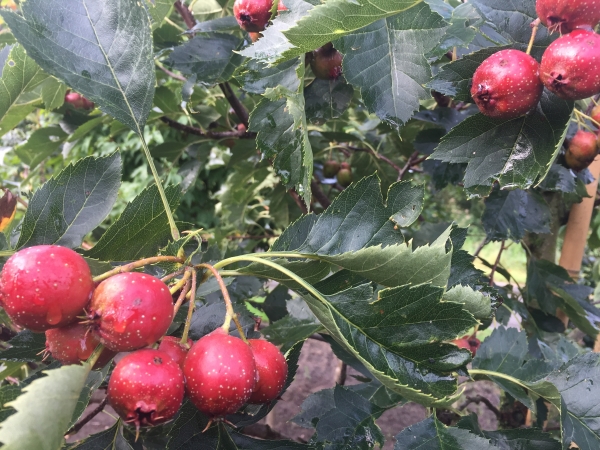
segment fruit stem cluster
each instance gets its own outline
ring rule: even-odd
[[[120,273],[126,272],[130,272],[136,269],[144,266],[158,263],[163,262],[173,262],[181,264],[185,264],[185,260],[182,258],[174,256],[157,256],[143,259],[127,264],[118,267],[93,278],[93,282],[97,283]]]
[[[192,269],[187,273],[191,272],[191,298],[189,302],[188,312],[181,340],[181,344],[187,344],[188,337],[195,305],[195,299],[197,279],[197,271]]]

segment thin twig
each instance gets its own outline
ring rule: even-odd
[[[87,415],[73,426],[70,430],[67,431],[66,435],[71,435],[75,434],[97,415],[102,412],[108,401],[108,397],[105,397],[99,405]]]
[[[198,128],[182,124],[166,116],[163,116],[159,119],[170,127],[189,134],[200,136],[212,139],[238,138],[241,139],[253,139],[256,137],[256,133],[236,130],[232,131],[214,132],[207,131],[206,132]]]
[[[404,176],[408,170],[426,160],[427,156],[422,157],[418,157],[419,153],[418,151],[414,151],[409,158],[405,166],[400,169],[398,177],[398,181],[401,181]]]
[[[186,78],[171,71],[167,69],[163,66],[157,63],[157,67],[170,77],[175,79],[179,81],[186,82],[187,80]]]
[[[490,400],[485,397],[478,395],[479,396],[471,397],[467,398],[466,402],[461,406],[459,406],[458,410],[464,410],[469,404],[474,403],[484,403],[499,419],[501,415],[499,410],[490,402]]]
[[[192,14],[188,7],[184,4],[182,0],[177,0],[174,4],[175,8],[185,22],[186,26],[190,29],[194,27],[196,23],[195,19]]]
[[[292,189],[288,191],[289,195],[293,198],[296,203],[301,210],[303,214],[307,214],[308,210],[306,206],[297,193],[294,189]]]
[[[240,121],[245,125],[246,129],[249,127],[249,115],[248,111],[235,94],[232,89],[229,83],[225,82],[226,83],[220,83],[219,87],[225,96]]]
[[[344,148],[357,152],[364,152],[369,153],[376,158],[381,160],[385,162],[395,169],[395,170],[399,172],[403,169],[385,156],[372,150],[373,149],[367,148],[355,147],[346,145]]]
[[[347,364],[341,361],[338,367],[339,371],[337,375],[336,383],[343,386],[345,384],[347,376]]]
[[[472,256],[477,257],[488,241],[487,242],[487,238],[485,238],[480,244]]]
[[[330,206],[331,202],[327,196],[324,193],[321,188],[321,185],[314,180],[311,183],[311,187],[312,193],[324,209],[328,208]]]
[[[501,244],[501,247],[499,251],[495,262],[493,266],[491,271],[490,276],[489,286],[493,286],[494,282],[494,276],[500,261],[501,256],[503,251],[505,247],[505,240],[503,240]]]

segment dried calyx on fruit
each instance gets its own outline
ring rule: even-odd
[[[56,327],[62,327],[75,321],[77,316],[81,316],[92,295],[93,283],[90,269],[83,257],[69,248],[51,245],[41,245],[20,250],[10,257],[4,266],[0,278],[0,297],[3,308],[15,324],[39,332]]]
[[[542,23],[548,27],[550,31],[563,34],[568,33],[577,28],[586,28],[590,30],[600,22],[600,0],[536,0],[536,11]]]
[[[598,154],[597,135],[592,132],[581,130],[579,130],[570,141],[565,156],[565,161],[570,168],[577,171],[582,170],[590,165]]]
[[[165,422],[173,418],[181,406],[184,394],[184,378],[180,367],[164,352],[152,349],[143,349],[127,355],[116,364],[109,381],[107,393],[109,403],[126,423],[135,426],[138,431],[141,426],[154,426]]]
[[[471,89],[471,94],[480,111],[487,116],[500,119],[512,119],[523,115],[535,108],[541,97],[543,90],[543,86],[539,78],[539,63],[529,55],[521,51],[509,49],[500,51],[485,59],[474,73]]]
[[[342,73],[342,61],[343,57],[341,53],[335,49],[331,43],[329,43],[313,51],[310,58],[310,64],[312,71],[316,78],[327,80],[336,80]]]
[[[88,323],[92,331],[98,335],[102,343],[108,348],[117,352],[135,350],[155,343],[166,333],[172,321],[173,315],[173,301],[168,287],[159,279],[147,274],[136,272],[117,274],[101,282],[96,289],[90,303],[88,318]]]
[[[249,32],[259,32],[264,30],[270,20],[271,14],[271,10],[273,6],[273,0],[236,0],[233,7],[233,12],[240,27]]]
[[[255,362],[252,351],[249,345],[237,337],[230,336],[223,328],[219,328],[198,340],[191,348],[185,360],[183,372],[185,376],[187,394],[196,407],[212,419],[236,412],[241,406],[249,400],[257,381],[257,375]]]
[[[92,354],[95,349],[100,343],[98,338],[85,326],[79,323],[75,323],[65,327],[52,329],[46,331],[46,353],[52,356],[51,357],[65,365],[70,364],[76,364],[87,360]],[[117,353],[106,348],[105,347],[92,368],[97,369],[104,367]]]
[[[257,404],[264,404],[269,403],[278,398],[285,384],[288,370],[288,366],[284,356],[275,345],[265,340],[259,339],[250,339],[248,342],[252,350],[256,366],[258,380],[250,398],[248,403]]]
[[[600,36],[592,31],[576,30],[555,40],[545,51],[543,55],[540,70],[540,77],[545,86],[556,95],[564,99],[576,100],[587,98],[600,92]]]

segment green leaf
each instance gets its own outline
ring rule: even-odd
[[[22,395],[8,404],[17,411],[0,424],[0,441],[4,444],[2,449],[28,449],[55,450],[61,448],[64,441],[64,434],[67,429],[86,379],[90,370],[90,365],[72,365],[44,372],[47,376],[36,380],[24,389]]]
[[[301,63],[300,58],[295,58],[274,66],[267,67],[259,61],[248,59],[240,69],[236,78],[240,83],[245,91],[254,94],[264,94],[269,89],[273,89],[280,86],[292,92],[296,92],[300,87],[300,79],[297,72]],[[236,22],[236,27],[240,26]],[[307,98],[307,104],[309,103]]]
[[[332,443],[343,448],[348,448],[365,450],[374,448],[375,443],[383,447],[384,439],[382,431],[375,422],[384,410],[346,387],[337,385],[334,389],[328,389],[317,392],[308,397],[301,405],[302,412],[294,417],[291,421],[306,428],[316,428],[316,434],[311,440],[317,442]]]
[[[14,148],[14,151],[22,162],[30,167],[31,170],[35,169],[42,161],[59,149],[68,136],[59,126],[53,126],[34,130],[29,136],[27,142]]]
[[[290,316],[288,316],[274,322],[261,331],[265,337],[276,345],[282,346],[282,350],[288,349],[294,343],[306,339],[319,331],[323,330],[322,325],[310,319],[300,319]]]
[[[425,55],[434,48],[445,31],[446,23],[423,2],[421,2],[401,13],[374,23],[354,34],[347,35],[334,44],[344,54],[343,63],[343,74],[348,82],[361,90],[362,97],[369,110],[393,126],[398,127],[408,121],[415,111],[419,109],[420,101],[430,98],[430,92],[423,87],[431,78],[431,71]],[[352,3],[348,2],[343,4],[357,8]],[[364,6],[361,10],[361,16],[366,12]],[[396,1],[397,4],[415,3]],[[333,4],[330,2],[323,7]]]
[[[92,435],[67,447],[70,450],[74,449],[81,450],[134,450],[123,435],[123,425],[119,419],[113,426],[101,432]]]
[[[486,291],[476,291],[467,286],[457,285],[447,291],[444,295],[444,301],[459,303],[477,319],[483,320],[492,318],[493,313],[498,306],[497,298],[485,294]]]
[[[184,74],[194,76],[196,82],[208,86],[228,81],[237,67],[242,63],[244,58],[235,52],[241,47],[243,40],[233,35],[220,33],[210,33],[196,36],[182,45],[175,47],[169,56],[165,61],[165,65]]]
[[[37,190],[31,199],[22,224],[22,230],[17,246],[19,248],[44,244],[56,244],[73,248],[80,245],[85,235],[98,226],[110,211],[116,199],[120,184],[121,170],[120,153],[116,152],[111,155],[99,158],[89,157],[81,159],[74,164],[68,166]]]
[[[11,415],[16,412],[13,408],[9,406],[4,406],[13,401],[20,395],[22,391],[22,386],[10,384],[6,384],[0,387],[0,422],[2,422]]]
[[[134,0],[107,0],[100,3],[81,0],[29,0],[21,5],[23,17],[11,11],[4,10],[0,13],[18,41],[24,46],[28,54],[46,71],[99,105],[101,109],[132,129],[141,134],[152,105],[155,79],[151,31],[148,14],[143,4]]]
[[[348,108],[353,98],[354,90],[352,86],[345,82],[343,78],[335,80],[324,80],[316,79],[304,90],[305,100],[305,105],[307,120],[314,124],[322,124],[329,120],[339,118]]]
[[[493,450],[498,448],[492,445],[489,440],[473,434],[466,430],[454,427],[448,427],[437,420],[434,415],[423,421],[408,427],[395,436],[396,442],[394,450],[414,450],[418,449],[435,450]]]
[[[168,17],[173,7],[173,2],[169,0],[146,0],[146,5],[148,9],[150,15],[152,19],[152,29],[158,28],[162,23],[166,17]]]
[[[43,83],[41,87],[41,94],[45,109],[48,110],[53,110],[60,107],[64,104],[64,99],[66,92],[67,94],[68,87],[53,77],[48,77]]]
[[[545,91],[537,109],[528,115],[512,120],[496,120],[480,114],[467,118],[443,138],[431,158],[452,163],[468,163],[464,179],[465,187],[471,195],[488,195],[494,182],[498,181],[501,186],[528,188],[542,181],[548,172],[562,145],[568,126],[572,109],[572,103],[564,101]]]
[[[11,347],[8,349],[0,352],[0,360],[9,361],[32,362],[42,360],[42,354],[45,350],[45,343],[46,341],[45,334],[41,333],[34,333],[29,330],[24,330],[11,339],[8,343]]]
[[[32,111],[41,98],[40,94],[31,91],[47,78],[47,74],[43,72],[36,62],[27,55],[25,50],[21,45],[5,46],[0,52],[0,136],[11,130]]]
[[[81,417],[89,403],[90,400],[93,394],[100,386],[106,378],[111,364],[107,364],[101,371],[91,371],[87,378],[84,386],[77,401],[75,409],[68,428],[70,429]]]
[[[102,236],[95,246],[84,254],[89,257],[107,261],[129,261],[155,255],[160,247],[170,237],[170,229],[165,210],[159,195],[156,185],[152,185],[145,189],[131,202],[127,206],[119,218]],[[167,186],[165,192],[171,209],[175,210],[179,204],[181,192],[178,186]]]
[[[481,220],[489,241],[511,239],[518,242],[529,232],[540,234],[550,234],[551,212],[542,195],[532,190],[515,189],[510,191],[494,190],[485,201],[485,210]]]

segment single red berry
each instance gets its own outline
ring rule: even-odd
[[[594,124],[597,126],[600,124],[600,105],[596,105],[592,110],[590,115],[593,120],[598,123],[599,124]]]
[[[340,165],[340,169],[350,169],[351,167],[351,165],[347,162],[342,162]]]
[[[343,57],[341,53],[335,49],[331,43],[329,43],[313,51],[310,60],[310,66],[316,78],[327,80],[336,80],[342,73],[342,61]]]
[[[173,336],[164,336],[161,340],[159,345],[158,350],[162,351],[166,353],[183,369],[183,364],[189,350],[193,344],[192,340],[188,338],[187,345],[181,343],[181,339]]]
[[[474,73],[471,90],[471,94],[480,111],[487,116],[500,119],[512,119],[523,115],[537,106],[542,94],[543,86],[539,78],[539,64],[534,58],[521,51],[509,49],[500,51],[485,59]]]
[[[348,186],[352,183],[353,179],[352,173],[351,169],[347,168],[341,168],[337,174],[337,180],[340,185],[344,187]]]
[[[248,402],[255,404],[264,404],[269,403],[278,398],[285,384],[288,370],[288,366],[284,356],[275,345],[265,340],[259,339],[249,339],[249,343],[252,350],[256,366],[258,376],[258,380]]]
[[[99,284],[95,291],[90,304],[89,321],[92,331],[98,335],[102,343],[108,348],[118,352],[135,350],[152,344],[159,340],[167,331],[172,321],[173,315],[173,303],[169,289],[160,279],[144,273],[132,272],[115,275],[105,280]]]
[[[336,161],[332,160],[329,160],[324,163],[323,170],[323,175],[328,178],[331,178],[336,176],[340,169],[340,165],[341,164]]]
[[[88,359],[100,342],[96,336],[89,331],[88,327],[78,323],[74,323],[65,327],[50,329],[45,332],[46,338],[46,352],[64,365],[73,364],[77,364]],[[92,368],[97,369],[104,367],[117,353],[105,348]]]
[[[95,105],[91,101],[79,94],[74,92],[70,92],[65,95],[65,103],[71,104],[74,108],[79,109],[87,109],[85,110],[93,109]]]
[[[0,297],[5,310],[15,324],[39,332],[56,327],[61,327],[73,322],[77,316],[82,314],[92,295],[93,283],[90,269],[82,256],[69,248],[52,245],[41,245],[20,250],[10,257],[4,266],[0,278]]]
[[[584,30],[576,30],[555,40],[546,50],[543,55],[540,70],[540,77],[546,87],[555,94],[564,99],[574,100],[587,98],[600,92],[600,36],[593,32]]]
[[[481,344],[480,340],[473,336],[468,336],[468,335],[458,339],[454,340],[453,343],[460,348],[469,349],[474,357],[477,351]]]
[[[271,15],[271,9],[273,6],[273,0],[235,0],[233,8],[233,12],[240,27],[249,32],[259,32],[264,30],[270,19]]]
[[[536,5],[536,11],[542,23],[548,27],[551,32],[558,32],[562,34],[568,33],[577,28],[586,28],[591,29],[600,22],[600,0],[537,0]]]
[[[109,380],[107,394],[109,403],[124,421],[129,424],[135,425],[138,430],[140,426],[154,426],[171,420],[181,407],[185,390],[183,374],[180,367],[164,352],[153,349],[142,349],[127,355],[116,364]]]
[[[597,135],[589,131],[579,130],[574,136],[569,143],[565,158],[567,165],[574,170],[582,170],[590,165],[598,154]]]
[[[256,384],[257,378],[256,366],[250,346],[238,338],[228,335],[221,327],[198,340],[191,348],[185,360],[183,370],[186,381],[186,388],[190,399],[199,410],[212,418],[216,418],[236,412],[242,405],[248,401]]]

